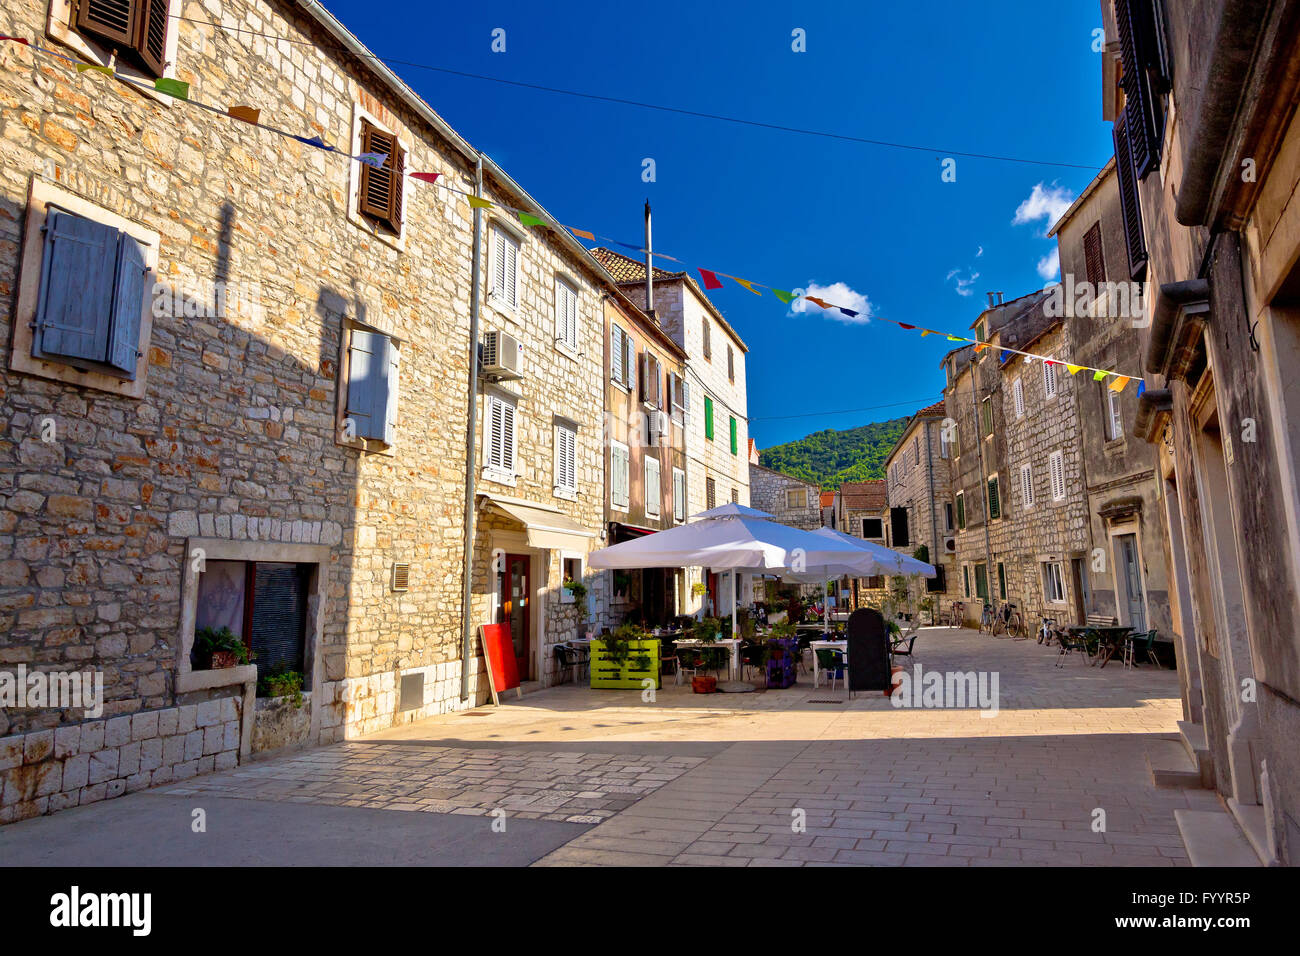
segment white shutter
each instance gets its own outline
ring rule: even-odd
[[[658,516],[660,512],[662,493],[660,475],[660,462],[647,454],[644,460],[644,472],[645,508],[647,515]]]
[[[400,376],[400,349],[393,345],[389,350],[390,361],[384,441],[391,447],[395,443],[398,408],[398,399]]]
[[[518,267],[519,243],[509,237],[505,237],[506,249],[506,299],[511,307],[518,307]]]
[[[1017,378],[1014,382],[1013,387],[1015,414],[1017,419],[1023,418],[1025,411],[1023,384],[1021,379]]]
[[[500,399],[490,394],[487,398],[487,412],[486,421],[488,434],[485,442],[488,466],[494,469],[503,469],[504,455],[502,447],[503,421],[502,403]]]
[[[577,293],[566,281],[556,278],[556,338],[573,349],[577,349]]]
[[[493,268],[492,289],[493,293],[496,297],[505,298],[507,293],[507,245],[505,235],[499,227],[492,230],[492,264]]]
[[[1053,398],[1057,393],[1057,383],[1055,371],[1056,365],[1044,359],[1043,366],[1044,392],[1046,398]]]
[[[1033,506],[1033,494],[1032,473],[1031,466],[1027,464],[1021,466],[1020,472],[1022,500],[1024,509],[1027,510]]]
[[[611,501],[614,506],[624,508],[628,507],[629,469],[629,453],[626,447],[616,444],[611,444]]]
[[[1113,440],[1121,437],[1123,433],[1123,428],[1121,410],[1119,399],[1119,393],[1114,391],[1108,390],[1108,397],[1110,417],[1110,433],[1109,438]]]
[[[678,521],[683,521],[685,517],[685,473],[679,469],[673,468],[673,500],[674,518]]]
[[[576,430],[563,425],[557,425],[555,435],[555,486],[557,491],[576,492]]]
[[[1059,501],[1065,499],[1066,489],[1063,458],[1063,451],[1054,451],[1049,458],[1050,481],[1053,500]]]
[[[611,378],[614,382],[622,383],[624,379],[624,360],[625,354],[623,342],[625,332],[617,325],[612,325],[610,341],[611,369]]]
[[[502,409],[502,437],[501,441],[503,452],[503,469],[509,474],[513,475],[515,470],[515,407],[511,404],[502,401],[500,404]]]

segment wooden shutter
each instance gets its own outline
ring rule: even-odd
[[[966,522],[964,504],[964,495],[960,494],[956,496],[957,526],[959,530],[965,530]]]
[[[734,382],[734,352],[731,346],[727,345],[727,360],[729,381]]]
[[[714,436],[713,405],[713,401],[710,397],[706,396],[704,400],[704,413],[705,435],[706,439],[712,440]]]
[[[107,359],[109,364],[121,372],[128,380],[134,380],[139,356],[141,317],[145,308],[146,276],[148,271],[140,244],[128,235],[119,235],[119,246]]]
[[[1013,391],[1015,415],[1017,419],[1022,418],[1025,413],[1025,409],[1023,383],[1021,379],[1017,378],[1013,384]]]
[[[136,49],[148,70],[156,77],[162,77],[165,71],[168,33],[170,28],[169,7],[169,0],[138,0],[138,36],[136,42]]]
[[[485,446],[488,467],[499,470],[504,468],[505,455],[503,447],[504,421],[503,403],[496,395],[487,395],[487,413],[485,422],[487,433],[485,441]]]
[[[576,432],[572,429],[565,426],[557,426],[557,446],[556,485],[561,488],[571,490],[576,490]]]
[[[995,519],[1001,517],[1000,502],[1000,497],[997,477],[993,477],[988,480],[988,514],[990,519]]]
[[[702,320],[702,334],[703,354],[706,359],[711,359],[711,329],[707,317]]]
[[[40,357],[45,354],[103,362],[108,359],[108,347],[120,243],[119,232],[109,226],[51,208],[46,220],[41,280],[36,317],[35,354]]]
[[[80,0],[77,8],[76,25],[78,29],[127,48],[134,48],[139,31],[138,25],[142,4],[137,0]]]
[[[1161,131],[1156,128],[1156,105],[1149,70],[1157,65],[1158,51],[1151,0],[1116,0],[1114,5],[1121,50],[1122,75],[1120,81],[1125,93],[1125,112],[1129,117],[1128,127],[1132,164],[1137,179],[1142,179],[1157,166],[1159,159],[1159,138]]]
[[[502,229],[495,227],[492,231],[492,291],[498,298],[505,298],[507,294],[507,282],[506,278],[507,260],[507,244],[506,237]]]
[[[685,520],[685,472],[674,468],[673,474],[674,518],[679,521]]]
[[[563,342],[571,347],[576,348],[577,342],[577,319],[576,314],[577,298],[576,293],[565,281],[556,278],[556,338]]]
[[[733,455],[738,454],[738,428],[735,416],[729,418],[730,442],[730,450]]]
[[[1105,269],[1100,222],[1096,222],[1084,236],[1085,267],[1088,282],[1092,284],[1096,293],[1095,287],[1105,282]]]
[[[614,505],[625,509],[629,502],[629,453],[627,448],[616,445],[611,445],[611,498]]]
[[[1131,279],[1141,281],[1145,275],[1148,256],[1145,242],[1137,180],[1132,160],[1128,130],[1128,107],[1126,106],[1115,122],[1113,130],[1113,139],[1119,190]]]
[[[1066,494],[1063,457],[1063,452],[1055,451],[1049,457],[1049,474],[1052,496],[1054,500],[1063,500]]]
[[[500,442],[502,457],[502,469],[513,476],[515,470],[515,423],[516,409],[514,405],[504,401],[500,401],[501,415],[501,433]]]
[[[519,302],[518,291],[518,265],[519,245],[516,239],[502,233],[505,249],[505,259],[504,263],[505,275],[504,291],[506,300],[512,308],[517,307]]]
[[[1053,398],[1057,393],[1057,381],[1055,371],[1055,365],[1045,360],[1044,359],[1043,364],[1044,393],[1046,398]]]
[[[359,211],[364,215],[372,217],[395,233],[400,233],[403,196],[402,187],[404,156],[395,136],[362,120],[362,153],[382,153],[388,155],[380,169],[367,164],[361,164]]]
[[[891,547],[900,547],[909,545],[908,513],[906,507],[890,507],[891,533]]]
[[[651,401],[650,391],[651,387],[650,370],[650,354],[643,350],[638,357],[638,394],[641,401],[646,404]]]
[[[713,509],[716,505],[716,486],[715,479],[711,478],[706,478],[706,509]]]
[[[249,644],[254,653],[259,676],[286,671],[305,672],[304,643],[306,612],[306,569],[300,565],[257,562],[254,567],[253,601]]]
[[[1029,509],[1033,504],[1032,470],[1030,465],[1026,464],[1021,466],[1020,473],[1021,482],[1022,502],[1025,509]]]
[[[349,353],[349,369],[347,415],[352,421],[355,437],[389,441],[389,385],[392,366],[391,341],[383,334],[354,328],[351,334]]]
[[[650,455],[646,455],[644,462],[645,501],[647,514],[656,516],[660,515],[661,507],[662,491],[660,465],[659,461]]]

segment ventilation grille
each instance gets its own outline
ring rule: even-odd
[[[399,711],[405,711],[418,709],[424,706],[424,676],[422,672],[402,675],[400,682]]]
[[[391,590],[395,592],[405,592],[409,590],[410,565],[405,563],[397,563],[392,566],[391,585]]]

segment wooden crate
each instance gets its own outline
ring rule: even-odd
[[[616,688],[631,689],[643,689],[645,679],[653,679],[656,690],[661,687],[660,641],[653,639],[629,641],[629,651],[627,657],[620,665],[613,662],[603,640],[592,640],[590,647],[590,687],[601,689]],[[643,658],[648,658],[648,667],[640,667]]]

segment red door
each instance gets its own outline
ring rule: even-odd
[[[511,637],[515,651],[517,671],[521,680],[530,679],[530,641],[529,572],[530,560],[527,555],[506,554],[504,560],[503,569],[499,575],[499,592],[501,599],[500,622],[509,624]]]

